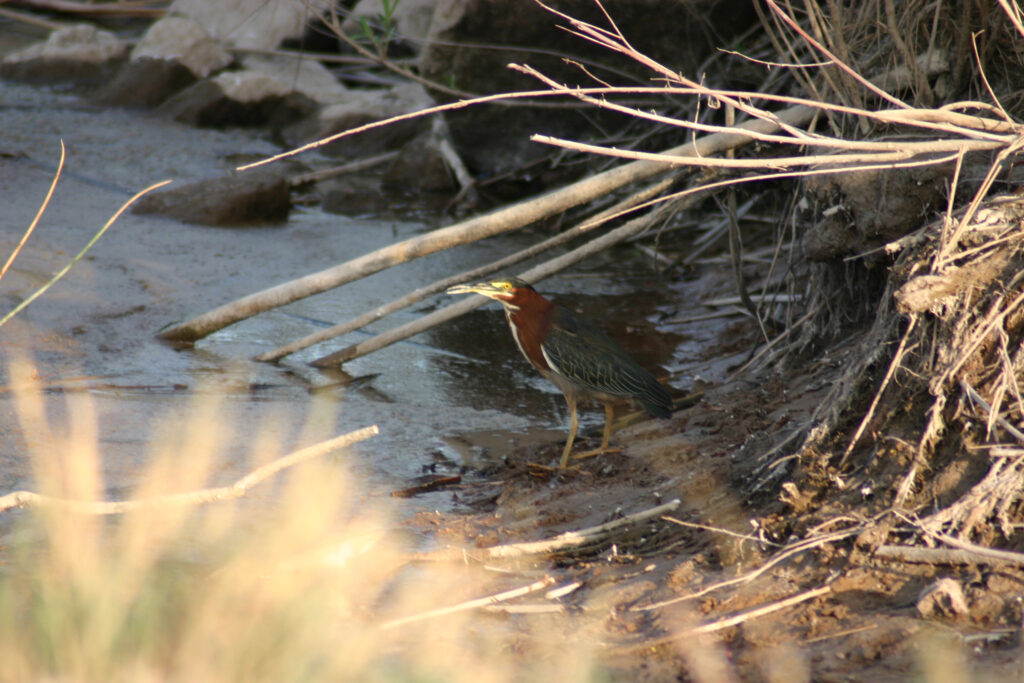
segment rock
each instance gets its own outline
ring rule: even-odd
[[[917,611],[924,618],[947,616],[954,617],[968,614],[970,610],[961,586],[956,580],[947,577],[940,579],[926,588],[921,594],[916,604]]]
[[[216,226],[248,226],[282,222],[286,220],[291,207],[290,188],[285,171],[271,168],[255,170],[197,182],[152,193],[141,198],[132,208],[132,212],[138,214],[159,214],[189,223]]]
[[[322,63],[312,59],[299,59],[283,57],[251,55],[243,58],[242,63],[245,68],[264,73],[287,85],[290,90],[321,104],[327,104],[343,101],[349,92]]]
[[[221,73],[214,77],[194,84],[168,99],[159,108],[164,115],[188,124],[209,127],[233,125],[259,125],[270,124],[276,129],[316,112],[318,103],[334,102],[344,98],[348,92],[323,65],[313,60],[299,60],[282,58],[250,57],[244,60],[245,69]]]
[[[384,185],[400,191],[427,192],[452,192],[459,188],[441,148],[441,143],[431,132],[418,136],[403,146],[398,157],[387,170],[383,178]]]
[[[421,46],[427,38],[435,6],[437,0],[400,0],[392,13],[392,19],[398,39],[403,39],[417,46]],[[384,5],[382,0],[358,0],[342,24],[342,29],[348,35],[359,35],[362,31],[361,20],[365,19],[373,26],[379,27],[379,18],[383,15]]]
[[[343,177],[329,180],[319,184],[318,191],[322,199],[321,207],[324,212],[353,216],[386,214],[392,207],[392,202],[376,180],[359,175],[350,175]]]
[[[215,72],[228,66],[234,59],[200,24],[188,19],[170,16],[155,22],[132,51],[131,60],[136,61],[143,59],[166,60],[178,62],[185,67],[197,78],[204,78]]]
[[[98,29],[90,24],[79,24],[53,31],[46,40],[5,56],[0,65],[0,75],[9,79],[41,83],[64,82],[95,83],[109,79],[121,63],[128,45],[108,31]]]
[[[328,6],[327,0],[217,0],[175,0],[167,11],[170,15],[187,17],[202,25],[210,35],[217,39],[239,47],[270,49],[278,47],[283,39],[301,37],[307,21],[312,15]]]
[[[559,82],[590,86],[597,85],[592,77],[577,66],[564,63],[562,55],[572,56],[597,77],[622,85],[631,82],[620,74],[624,70],[645,82],[656,76],[651,70],[559,28],[567,22],[532,2],[497,2],[493,0],[438,0],[429,32],[428,43],[421,56],[420,73],[427,78],[477,95],[543,88],[542,83],[507,68],[508,63],[529,64]],[[697,68],[711,51],[758,22],[751,2],[742,0],[637,0],[605,3],[605,8],[629,41],[647,56],[698,81]],[[516,168],[549,152],[550,148],[530,142],[529,135],[536,133],[579,139],[599,130],[590,120],[615,128],[626,122],[622,115],[588,111],[586,120],[570,111],[517,107],[473,107],[446,113],[458,153],[475,172],[488,176]],[[564,0],[558,3],[558,10],[601,27],[609,26],[598,5],[591,0]],[[712,38],[707,26],[714,26],[716,38]],[[542,52],[520,46],[542,46]],[[612,65],[614,70],[603,68],[602,64]]]
[[[167,17],[154,23],[133,50],[128,64],[121,70],[116,79],[100,92],[96,98],[100,103],[118,106],[139,107],[155,106],[183,88],[224,68],[232,62],[232,57],[197,22],[177,17]]]
[[[433,102],[421,85],[414,83],[403,83],[386,90],[349,90],[344,101],[325,107],[305,120],[285,129],[283,133],[285,144],[294,147],[356,127],[432,106]],[[337,157],[354,158],[379,153],[399,147],[429,127],[424,117],[377,128],[346,137],[320,148],[321,153]]]
[[[244,126],[271,124],[280,126],[313,112],[316,108],[314,101],[292,91],[291,85],[261,71],[246,69],[221,73],[213,78],[193,84],[165,101],[159,108],[159,113],[187,124],[205,127]]]

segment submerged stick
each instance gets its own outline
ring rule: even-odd
[[[156,336],[169,341],[195,341],[229,325],[262,312],[336,287],[419,257],[516,229],[589,201],[629,183],[647,178],[675,167],[672,163],[645,160],[627,163],[527,201],[387,246],[333,267],[246,296],[163,330]],[[710,156],[752,140],[743,131],[768,132],[786,126],[798,126],[809,122],[816,111],[813,107],[799,105],[778,113],[776,121],[750,120],[736,126],[736,132],[711,134],[667,151],[666,155]]]

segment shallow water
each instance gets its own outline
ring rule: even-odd
[[[425,283],[506,254],[536,239],[527,235],[509,235],[427,257],[233,325],[183,350],[157,341],[158,329],[255,291],[313,272],[428,229],[423,223],[349,218],[299,207],[285,225],[228,229],[195,226],[150,216],[124,215],[69,275],[0,331],[5,360],[29,355],[37,365],[51,419],[56,425],[66,420],[68,396],[89,397],[99,425],[98,437],[108,495],[121,497],[144,476],[151,441],[169,421],[193,411],[198,396],[218,394],[217,420],[232,427],[213,478],[224,484],[246,472],[254,435],[290,448],[375,423],[382,433],[336,459],[353,469],[367,496],[383,495],[438,464],[451,469],[498,457],[510,443],[563,439],[567,417],[562,398],[518,356],[497,304],[346,365],[343,374],[315,371],[305,361],[364,338],[366,330],[307,350],[274,365],[247,360],[259,353],[379,305]],[[267,156],[278,149],[251,131],[199,131],[142,113],[89,107],[70,94],[0,82],[0,192],[6,209],[0,214],[0,248],[9,254],[37,210],[55,171],[61,138],[67,146],[67,163],[55,195],[30,243],[0,287],[4,311],[14,306],[65,264],[133,192],[166,177],[184,183],[225,173],[239,156]],[[655,294],[636,295],[636,283],[621,276],[623,262],[637,257],[627,246],[619,255],[600,257],[569,274],[546,281],[539,289],[605,323],[649,367],[683,368],[676,350],[680,337],[656,334],[650,322],[668,305]],[[27,444],[41,445],[42,426],[20,424],[8,390],[0,398],[0,491],[33,487]],[[375,332],[402,323],[448,300],[443,294],[368,327]],[[410,510],[450,507],[452,494],[438,491],[404,503]],[[600,410],[584,413],[583,425],[601,425]],[[675,381],[681,389],[690,381],[684,372]]]

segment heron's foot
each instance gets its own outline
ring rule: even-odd
[[[596,449],[580,452],[573,455],[573,459],[580,460],[594,457],[599,455],[621,453],[622,451],[622,447],[611,447],[605,446]]]

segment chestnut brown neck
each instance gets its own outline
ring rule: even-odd
[[[555,308],[554,304],[531,289],[522,289],[516,290],[516,296],[511,300],[503,303],[507,320],[517,345],[522,353],[533,366],[543,373],[551,370],[544,357],[541,346],[551,327]]]

